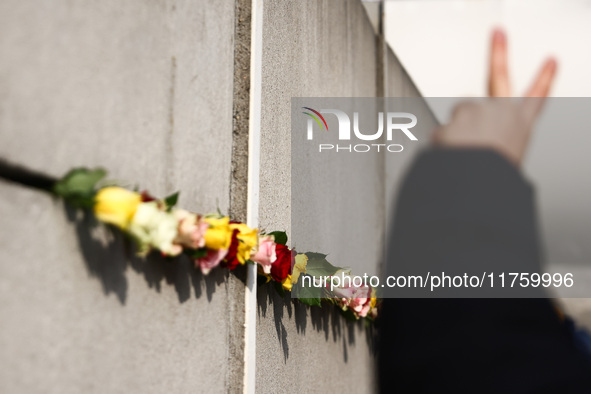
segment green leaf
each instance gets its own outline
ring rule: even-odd
[[[199,249],[185,249],[185,254],[194,259],[196,259],[206,257],[207,253],[207,249],[205,248],[201,248]]]
[[[292,298],[297,298],[305,304],[312,306],[321,306],[322,295],[324,291],[322,288],[314,287],[303,286],[303,282],[302,278],[307,275],[301,275],[299,280],[296,284],[292,284]]]
[[[288,238],[286,232],[282,231],[275,231],[268,234],[274,236],[275,242],[275,243],[283,245],[286,245],[287,243]]]
[[[321,307],[321,299],[319,298],[299,298],[300,302],[310,306],[316,306]]]
[[[61,197],[67,202],[75,206],[89,208],[94,205],[94,196],[96,192],[96,184],[107,175],[105,169],[96,169],[92,170],[85,168],[77,168],[70,171],[60,180],[55,185],[53,191],[57,196]]]
[[[86,193],[95,189],[96,183],[106,176],[106,171],[103,169],[96,169],[92,170],[84,168],[77,168],[68,172],[62,179],[58,181],[54,187],[55,192],[60,195],[66,195],[78,193]]]
[[[306,269],[306,274],[316,277],[333,276],[340,268],[336,267],[329,263],[326,259],[326,255],[324,254],[312,252],[305,253],[308,258]]]
[[[177,191],[176,193],[170,195],[164,199],[164,202],[166,206],[169,211],[177,204],[180,192]]]

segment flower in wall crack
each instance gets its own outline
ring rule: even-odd
[[[348,307],[354,312],[356,316],[361,317],[366,317],[371,308],[370,305],[371,300],[368,296],[364,297],[360,295],[348,300]]]
[[[308,256],[302,253],[303,254],[298,254],[295,256],[295,260],[293,268],[293,271],[291,275],[291,282],[293,283],[297,283],[299,278],[300,274],[305,274],[306,272],[307,264],[308,260]]]
[[[128,190],[120,187],[111,186],[103,188],[98,191],[95,197],[94,211],[96,218],[100,221],[111,224],[123,230],[127,229],[137,209],[141,202],[141,198],[140,194]]]
[[[205,246],[209,249],[218,250],[222,249],[227,251],[231,246],[233,232],[229,225],[229,217],[216,218],[211,217],[203,219],[209,226],[204,236],[205,242]]]
[[[264,274],[270,274],[272,265],[277,259],[276,250],[276,246],[274,238],[272,235],[265,235],[260,237],[258,243],[258,247],[255,253],[251,257],[252,260],[257,263],[261,266]]]
[[[274,280],[278,282],[282,282],[291,274],[292,260],[295,256],[295,251],[292,252],[287,246],[280,244],[276,244],[276,254],[277,258],[276,262],[272,264],[271,269],[271,276]]]
[[[339,276],[341,280],[341,286],[334,288],[333,293],[337,298],[336,302],[344,311],[351,310],[357,318],[361,317],[365,317],[371,308],[371,295],[372,289],[368,286],[363,285],[358,287],[353,284],[353,276],[341,274]]]
[[[209,226],[210,225],[199,216],[195,214],[182,209],[174,209],[173,214],[178,221],[178,233],[175,239],[175,243],[179,244],[188,248],[197,249],[205,247],[205,235]]]
[[[239,230],[235,237],[240,241],[237,248],[236,256],[240,264],[245,264],[246,261],[250,259],[253,251],[256,247],[258,242],[258,229],[253,229],[242,223],[230,223],[230,228],[234,230]]]
[[[179,222],[177,218],[171,213],[161,209],[160,205],[155,201],[139,204],[129,226],[129,232],[138,242],[140,254],[146,254],[153,248],[161,251],[164,255],[173,256],[179,255],[182,251],[182,246],[174,242],[178,233]]]
[[[250,260],[252,252],[256,248],[258,240],[258,229],[253,229],[242,223],[230,222],[229,227],[233,230],[231,244],[225,259],[226,266],[231,270],[235,269],[239,265],[244,265],[248,259]]]
[[[239,229],[234,229],[232,232],[230,247],[224,259],[225,266],[230,270],[234,270],[240,263],[237,257],[238,249],[240,242],[237,236],[239,232]]]
[[[282,283],[282,287],[286,290],[291,291],[292,287],[292,275],[287,275],[287,277],[280,283]]]
[[[222,260],[226,255],[228,251],[224,249],[215,250],[207,249],[206,256],[195,259],[195,266],[200,268],[202,273],[207,276],[212,269],[219,265]]]

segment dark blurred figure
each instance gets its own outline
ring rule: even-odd
[[[552,59],[547,60],[524,100],[502,100],[497,97],[511,97],[507,65],[507,41],[503,31],[495,31],[492,42],[489,84],[490,99],[483,103],[465,103],[457,106],[450,123],[435,132],[432,148],[419,155],[403,183],[398,201],[390,248],[396,252],[390,258],[388,272],[395,272],[397,261],[413,261],[419,252],[421,259],[458,261],[462,264],[476,266],[484,272],[494,272],[494,259],[517,259],[533,269],[540,270],[540,252],[533,189],[519,171],[535,121],[541,111],[556,71],[556,62]],[[586,339],[577,334],[571,321],[565,318],[549,299],[399,299],[384,299],[381,323],[379,371],[380,392],[385,393],[591,393],[591,363]],[[414,239],[419,239],[422,246],[418,252]]]

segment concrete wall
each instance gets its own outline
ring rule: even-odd
[[[180,205],[197,211],[228,210],[232,139],[234,0],[208,1],[133,1],[99,0],[90,2],[9,0],[0,4],[0,157],[58,177],[74,166],[105,166],[113,178],[135,182],[159,196],[181,189]],[[111,237],[41,193],[0,181],[0,263],[0,392],[224,392],[241,389],[244,285],[232,275],[219,272],[205,279],[185,261],[139,260],[120,237]]]
[[[377,56],[375,34],[362,6],[358,1],[333,0],[309,2],[291,1],[265,3],[263,34],[263,72],[260,222],[263,228],[286,229],[291,234],[291,133],[291,97],[305,97],[376,96],[376,62]],[[324,310],[282,300],[270,288],[260,288],[259,293],[259,317],[257,327],[257,392],[266,393],[289,392],[371,392],[374,384],[371,338],[362,325],[348,324],[331,308]],[[300,245],[308,250],[320,245]]]
[[[323,168],[309,162],[310,169],[321,168],[322,174],[311,175],[308,183],[297,183],[298,195],[292,195],[292,168],[294,160],[304,160],[291,154],[291,97],[374,97],[386,91],[388,95],[418,97],[418,93],[411,80],[392,54],[379,46],[384,44],[377,37],[363,7],[358,1],[329,0],[312,2],[288,1],[265,3],[263,41],[263,74],[260,221],[262,228],[287,230],[290,236],[296,231],[294,221],[311,220],[308,225],[298,224],[297,245],[301,251],[312,250],[330,253],[332,262],[341,266],[338,256],[343,244],[342,228],[354,219],[337,224],[331,212],[337,204],[341,210],[347,203],[347,184],[338,182],[338,171],[329,160]],[[258,294],[259,304],[257,331],[257,392],[266,393],[289,392],[371,392],[375,387],[374,365],[375,357],[375,334],[361,324],[347,323],[334,308],[309,308],[297,302],[281,300],[271,288],[261,287]],[[369,176],[364,182],[368,187],[366,215],[375,219],[367,221],[360,233],[373,235],[387,211],[391,195],[386,190],[384,181],[393,182],[395,177],[386,178],[388,164],[383,154],[367,161],[364,168]],[[367,240],[365,252],[377,255],[382,246],[376,237],[366,236]],[[423,105],[424,117],[432,127],[435,121]],[[405,165],[413,156],[409,153],[395,165]],[[301,231],[304,227],[310,230],[306,237]],[[301,203],[300,198],[307,198],[310,203]],[[305,168],[298,162],[298,169]]]
[[[384,77],[384,92],[387,97],[403,97],[404,101],[398,100],[410,108],[417,117],[419,121],[413,132],[417,134],[418,141],[409,143],[404,136],[395,136],[395,142],[403,144],[405,155],[387,155],[385,177],[386,181],[387,229],[394,218],[394,210],[397,193],[402,178],[416,153],[427,145],[431,134],[439,122],[423,99],[421,94],[392,50],[386,46],[384,53],[385,70]]]
[[[0,4],[0,158],[58,177],[74,166],[104,166],[114,178],[135,183],[160,196],[182,189],[180,205],[202,213],[218,209],[243,220],[246,215],[246,150],[248,118],[249,0],[92,1],[88,2],[8,0]],[[0,349],[0,392],[240,392],[243,388],[244,285],[242,276],[215,271],[205,279],[187,260],[137,259],[129,243],[40,192],[0,180]],[[259,225],[263,228],[291,231],[290,97],[321,96],[327,97],[420,96],[407,74],[377,36],[359,0],[289,1],[264,2]],[[374,387],[374,333],[360,324],[347,323],[334,309],[309,308],[261,288],[258,294],[256,349],[256,392],[371,392]],[[385,216],[396,180],[412,155],[398,163],[382,159],[368,163],[377,175],[367,181],[375,185],[373,216]],[[334,241],[310,237],[304,249],[331,251]]]

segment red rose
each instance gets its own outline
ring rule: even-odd
[[[276,255],[277,259],[271,266],[271,275],[274,280],[281,282],[291,273],[292,263],[292,252],[286,245],[276,244]],[[295,252],[293,255],[295,256]]]
[[[148,191],[147,190],[143,190],[141,194],[141,201],[143,202],[147,202],[156,201],[156,198],[150,195]]]
[[[228,269],[233,270],[240,264],[239,260],[237,258],[237,251],[239,243],[240,242],[237,237],[239,230],[235,229],[232,234],[232,239],[231,244],[224,260],[224,264]]]

